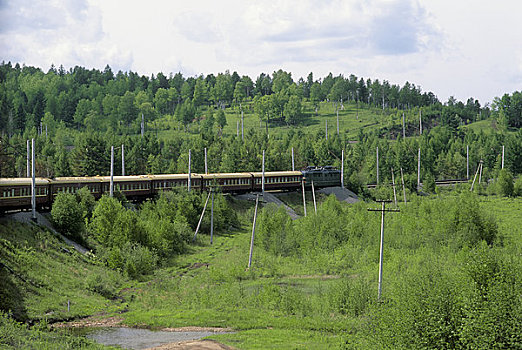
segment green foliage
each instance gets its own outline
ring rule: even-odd
[[[497,180],[497,186],[499,194],[500,195],[504,197],[508,197],[513,195],[514,193],[513,175],[506,169],[502,169],[499,173]]]
[[[490,245],[494,243],[498,237],[498,233],[497,226],[493,218],[486,213],[481,209],[475,196],[463,192],[456,202],[452,210],[449,232],[453,233],[460,244],[473,246],[482,241]]]
[[[85,229],[84,216],[87,209],[85,206],[86,204],[84,199],[84,206],[77,201],[77,197],[73,194],[65,193],[58,193],[53,203],[51,213],[54,225],[57,230],[75,239],[83,239],[83,233]],[[82,198],[89,198],[85,196]]]
[[[296,245],[295,238],[293,234],[293,229],[291,221],[283,206],[278,207],[274,204],[269,204],[264,207],[257,219],[257,236],[264,249],[275,255],[281,255],[286,256],[295,251]]]
[[[522,177],[520,177],[515,181],[513,189],[513,195],[516,196],[522,196]]]

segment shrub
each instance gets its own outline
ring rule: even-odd
[[[489,245],[493,244],[497,237],[498,233],[498,229],[494,219],[482,210],[479,205],[475,196],[468,193],[462,193],[453,208],[453,213],[448,234],[455,236],[460,245],[465,245],[472,246],[483,240]]]
[[[270,203],[262,210],[257,220],[257,237],[264,249],[275,255],[286,255],[290,254],[294,246],[291,241],[291,232],[293,231],[292,222],[285,210],[282,206],[278,208],[275,204]]]
[[[522,177],[519,177],[515,182],[514,186],[513,195],[516,196],[522,196]]]
[[[51,213],[55,228],[62,233],[76,239],[82,239],[82,235],[85,227],[84,225],[83,212],[81,206],[77,201],[75,195],[66,193],[59,193],[55,199],[52,208]]]
[[[500,169],[499,175],[497,179],[497,186],[498,194],[502,196],[507,197],[512,196],[514,191],[513,178],[512,174],[506,169],[502,169],[501,171]]]

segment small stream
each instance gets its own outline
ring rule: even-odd
[[[224,333],[226,332],[196,331],[183,331],[179,332],[163,331],[152,331],[147,329],[127,328],[122,327],[120,328],[113,327],[109,328],[86,328],[79,329],[72,331],[77,335],[86,337],[104,345],[119,346],[125,349],[144,349],[169,343],[200,339],[211,335]]]

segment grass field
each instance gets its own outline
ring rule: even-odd
[[[210,336],[214,340],[242,349],[276,349],[375,348],[367,334],[368,315],[376,300],[377,284],[379,215],[366,214],[366,208],[376,204],[364,203],[343,206],[345,212],[350,214],[354,210],[362,215],[354,227],[347,226],[344,231],[362,234],[361,238],[350,238],[346,244],[331,250],[315,250],[298,255],[282,256],[267,252],[257,240],[253,254],[253,268],[247,269],[253,211],[253,202],[231,200],[230,205],[240,214],[241,228],[228,230],[214,237],[214,245],[209,245],[209,236],[201,235],[199,244],[191,247],[189,253],[172,258],[169,263],[141,282],[128,280],[90,259],[64,250],[69,248],[47,231],[7,222],[0,223],[1,260],[26,280],[11,275],[7,277],[17,289],[27,318],[45,322],[97,314],[121,317],[126,325],[151,328],[192,326],[227,327],[234,329],[235,333]],[[393,295],[401,284],[400,276],[434,262],[451,273],[458,272],[464,252],[452,249],[453,243],[441,244],[438,230],[445,226],[437,223],[437,215],[447,215],[441,201],[454,198],[456,194],[449,192],[442,195],[415,199],[406,206],[399,205],[404,213],[387,216],[384,292]],[[505,241],[496,251],[511,255],[520,262],[522,247],[522,199],[480,196],[479,203],[495,220]],[[40,348],[75,348],[77,340],[11,324],[0,317],[1,331],[9,330],[11,344],[43,344]],[[335,222],[314,221],[313,206],[308,202],[308,224],[320,231],[324,224],[336,226]],[[291,193],[282,199],[301,214],[301,197]],[[426,217],[416,216],[418,210],[443,210]],[[71,312],[66,312],[67,299],[72,301]],[[86,341],[81,346],[86,348],[97,347]],[[319,197],[322,203],[326,197]]]

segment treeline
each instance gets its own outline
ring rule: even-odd
[[[480,160],[483,160],[483,178],[496,178],[502,164],[502,146],[505,147],[504,168],[514,175],[522,173],[522,131],[505,134],[488,134],[467,129],[454,130],[447,126],[438,126],[416,138],[400,136],[392,143],[377,132],[365,134],[360,132],[357,141],[349,140],[343,135],[335,135],[326,140],[323,132],[312,133],[290,130],[285,135],[268,137],[261,131],[248,130],[243,142],[240,137],[221,138],[213,134],[203,133],[187,137],[179,133],[164,142],[149,134],[143,136],[118,136],[111,134],[89,133],[79,133],[71,140],[73,147],[67,146],[67,133],[50,137],[40,136],[36,138],[36,175],[45,177],[109,175],[110,147],[115,144],[115,174],[121,174],[121,144],[125,145],[126,175],[172,173],[188,173],[188,149],[192,152],[192,172],[204,173],[204,149],[207,148],[209,172],[226,172],[259,171],[262,161],[262,150],[266,150],[266,171],[291,170],[291,149],[294,149],[296,170],[308,165],[332,165],[340,167],[342,150],[345,150],[345,183],[354,190],[362,191],[366,184],[376,182],[376,148],[379,146],[380,182],[391,181],[391,168],[398,179],[401,167],[405,175],[406,184],[412,191],[416,190],[418,149],[421,148],[421,182],[429,177],[435,179],[466,178],[466,150],[469,146],[469,177],[473,176]],[[26,173],[26,140],[21,136],[17,135],[1,144],[4,153],[0,167],[0,177],[24,177]]]
[[[432,92],[422,92],[420,87],[408,82],[401,86],[384,81],[359,78],[352,74],[348,77],[328,75],[321,79],[315,79],[312,74],[294,81],[290,73],[281,70],[268,74],[262,73],[255,79],[233,72],[186,77],[179,73],[166,76],[162,73],[148,77],[131,71],[114,73],[108,64],[103,71],[77,66],[66,71],[61,65],[57,70],[53,65],[45,74],[40,68],[2,62],[0,66],[0,130],[4,133],[11,135],[33,129],[42,130],[43,125],[63,122],[64,126],[97,131],[111,130],[120,134],[138,131],[142,115],[149,121],[166,114],[175,115],[185,126],[202,117],[204,110],[240,105],[245,101],[253,101],[255,112],[262,121],[281,120],[291,124],[297,123],[304,114],[303,107],[305,100],[317,107],[321,101],[330,101],[340,109],[345,102],[382,108],[393,108],[408,109],[442,104]],[[446,104],[449,108],[447,113],[467,123],[489,114],[489,107],[482,108],[477,100],[471,98],[465,103],[450,98]],[[511,110],[512,100],[503,99],[499,107]],[[518,119],[510,117],[505,120],[512,126],[517,126],[520,121],[520,115]]]

